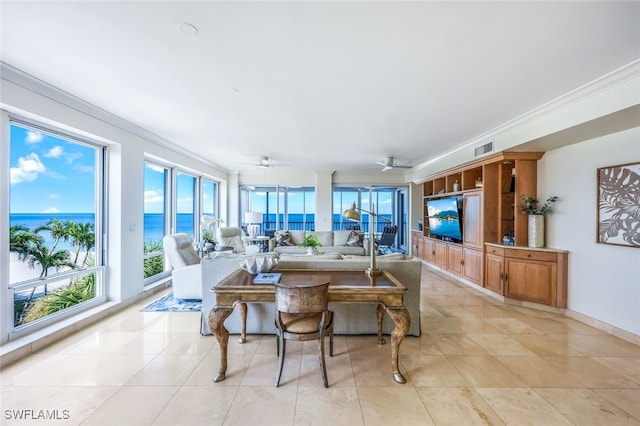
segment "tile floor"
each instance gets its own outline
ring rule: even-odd
[[[0,371],[2,424],[163,425],[484,425],[640,425],[640,348],[566,317],[501,303],[423,267],[422,302],[422,338],[407,337],[400,348],[401,367],[409,383],[397,385],[390,375],[390,345],[377,346],[375,336],[336,336],[336,356],[328,360],[329,389],[323,388],[317,361],[317,346],[312,342],[288,345],[287,358],[280,388],[272,387],[276,368],[275,337],[254,335],[242,346],[231,336],[228,378],[219,384],[211,381],[218,367],[218,349],[215,337],[198,335],[200,313],[142,313],[139,309],[151,299],[123,311]],[[51,415],[59,420],[15,420],[17,413],[34,417]]]

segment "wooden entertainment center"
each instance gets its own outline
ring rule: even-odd
[[[544,152],[510,152],[504,151],[431,176],[423,182],[423,231],[412,231],[412,246],[413,254],[425,261],[466,281],[506,297],[562,308],[567,307],[567,272],[568,252],[564,250],[527,248],[528,236],[527,216],[519,213],[520,195],[537,196],[537,161],[543,156]],[[426,202],[430,199],[443,198],[447,196],[462,196],[462,243],[431,238]]]

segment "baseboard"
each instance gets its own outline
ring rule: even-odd
[[[566,312],[566,316],[581,322],[592,327],[634,344],[640,346],[640,336],[596,319],[590,317],[578,312],[567,309]]]
[[[506,304],[518,306],[559,314],[568,317],[604,332],[634,344],[640,346],[640,336],[612,325],[567,308],[561,308],[525,301],[509,298],[495,293],[485,288],[456,275],[451,273],[421,259],[416,257],[427,267],[474,289],[482,293]]]

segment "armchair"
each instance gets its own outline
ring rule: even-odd
[[[224,246],[233,247],[233,253],[243,253],[251,251],[246,249],[243,238],[244,234],[240,227],[221,227],[216,230],[216,239],[217,243]],[[255,246],[253,252],[258,252],[258,246]]]
[[[193,243],[189,235],[184,233],[166,235],[163,239],[163,245],[164,251],[172,267],[172,278],[173,294],[176,299],[202,299],[202,284],[200,258],[193,247]]]

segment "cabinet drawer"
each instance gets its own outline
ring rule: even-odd
[[[523,250],[504,249],[504,256],[507,257],[522,259],[526,259],[540,261],[556,262],[557,258],[557,254],[552,252],[533,251]]]
[[[505,249],[501,248],[494,247],[488,246],[486,252],[492,254],[500,256],[504,256]]]

